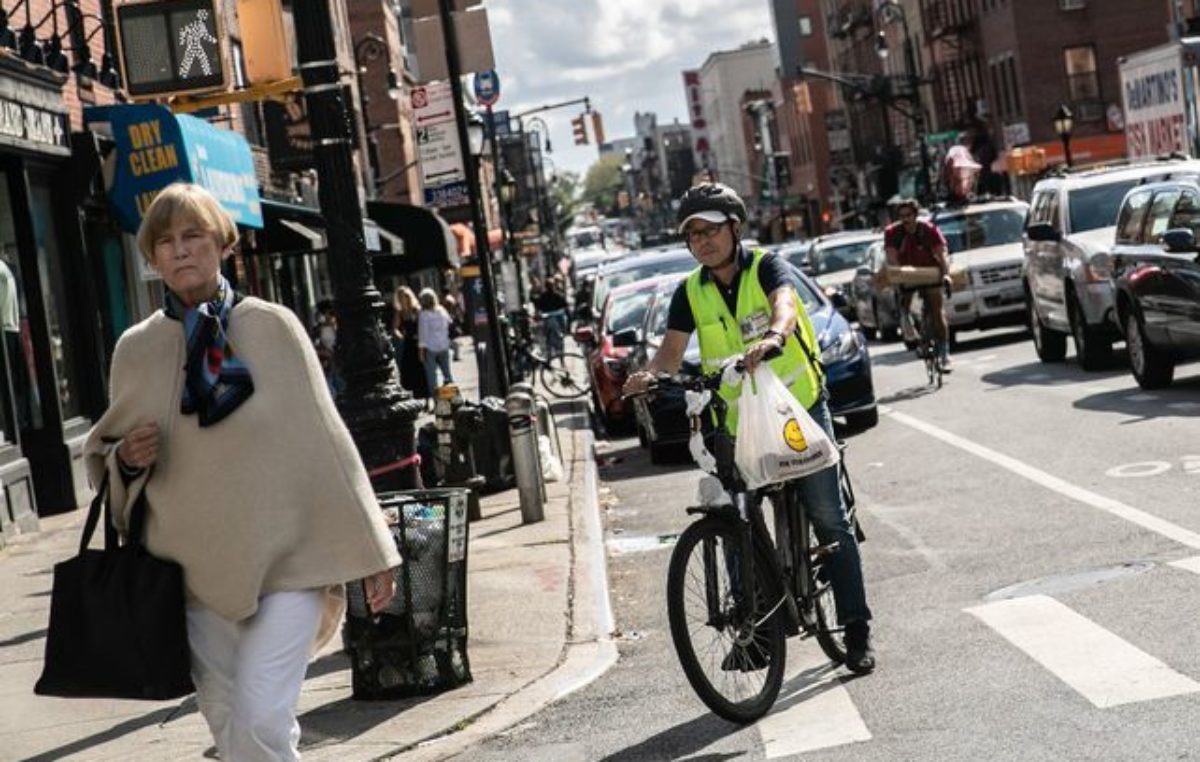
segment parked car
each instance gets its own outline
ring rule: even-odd
[[[1115,291],[1115,311],[1127,345],[1131,370],[1140,387],[1152,389],[1170,386],[1177,362],[1200,356],[1200,180],[1194,178],[1152,183],[1136,187],[1126,195],[1118,214],[1111,266]]]
[[[808,254],[808,266],[799,268],[811,276],[825,295],[830,298],[840,312],[849,320],[855,319],[855,311],[848,295],[850,285],[858,268],[863,265],[867,251],[872,244],[882,239],[882,234],[877,231],[852,231],[822,236],[813,239]]]
[[[1065,357],[1067,334],[1072,335],[1078,360],[1083,369],[1097,369],[1107,364],[1114,340],[1122,337],[1116,319],[1109,256],[1114,245],[1115,221],[1122,199],[1135,185],[1200,171],[1200,161],[1172,158],[1122,166],[1060,174],[1042,179],[1035,185],[1024,237],[1023,274],[1028,317],[1037,354],[1043,362],[1059,362]]]
[[[860,327],[867,338],[877,338],[887,341],[895,340],[900,326],[898,294],[894,287],[880,284],[880,275],[887,266],[887,261],[884,243],[882,239],[871,244],[865,255],[863,264],[857,269],[848,289],[848,298],[852,305]]]
[[[1022,277],[1024,256],[1022,238],[1028,204],[1014,198],[934,208],[930,219],[941,231],[947,242],[947,250],[952,269],[965,269],[968,277],[966,287],[953,292],[945,307],[952,334],[964,330],[985,330],[1000,326],[1022,324],[1027,316]]]
[[[802,273],[798,267],[790,265],[797,291],[813,326],[820,350],[820,359],[825,369],[830,396],[829,406],[832,416],[844,418],[848,427],[858,430],[869,429],[878,423],[878,411],[875,398],[869,353],[866,340],[837,310],[812,279]],[[652,460],[658,462],[672,445],[686,442],[690,433],[682,394],[664,395],[657,401],[640,400],[635,404],[636,422],[640,441],[649,448]],[[656,352],[666,331],[667,309],[678,280],[661,279],[648,310],[642,330],[642,341],[629,355],[630,369],[643,367]],[[686,351],[681,372],[700,373],[698,341],[694,332]]]
[[[619,429],[632,421],[630,405],[621,397],[621,389],[628,375],[627,357],[633,345],[625,329],[640,328],[654,291],[655,283],[652,279],[624,285],[610,291],[596,326],[584,326],[576,328],[573,338],[582,346],[586,346],[587,366],[592,388],[593,402],[597,416],[608,430]]]
[[[662,274],[686,272],[695,268],[697,264],[687,247],[672,246],[641,250],[619,260],[607,263],[597,270],[592,290],[591,302],[594,314],[598,316],[609,292],[616,287]]]
[[[789,242],[779,245],[775,250],[777,254],[792,264],[802,269],[808,267],[808,255],[812,245],[812,240],[806,240],[804,241]]]

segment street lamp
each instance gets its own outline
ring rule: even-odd
[[[367,93],[364,79],[368,69],[367,65],[388,56],[387,44],[383,38],[373,33],[365,33],[355,44],[353,49],[356,66],[356,75],[359,97],[359,108],[367,144],[368,162],[372,176],[371,181],[367,186],[371,196],[376,195],[380,184],[379,180],[382,170],[378,149],[377,130],[372,128],[369,110],[370,99]],[[389,65],[388,76],[388,96],[393,99],[398,99],[402,94],[396,72]]]
[[[1070,142],[1074,127],[1073,114],[1066,104],[1060,104],[1053,118],[1053,127],[1055,132],[1059,137],[1063,146],[1066,167],[1072,167],[1072,156],[1070,148]]]
[[[914,46],[904,7],[895,0],[883,0],[876,10],[877,23],[882,26],[899,20],[902,28],[905,71],[905,77],[908,83],[912,105],[910,117],[917,136],[921,164],[920,187],[917,194],[924,202],[932,200],[931,159],[928,150],[924,109],[920,93],[921,74],[918,68]],[[885,31],[881,28],[876,34],[875,49],[881,60],[886,59],[890,52]]]

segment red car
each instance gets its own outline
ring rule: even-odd
[[[640,330],[647,310],[654,295],[658,279],[648,279],[614,288],[607,296],[597,327],[581,327],[576,330],[575,339],[585,350],[588,360],[588,371],[592,382],[593,400],[597,415],[608,429],[631,427],[634,421],[632,405],[621,397],[621,389],[628,375],[627,358],[632,347],[642,340]]]

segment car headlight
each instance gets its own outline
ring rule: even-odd
[[[859,353],[861,346],[857,333],[852,330],[847,330],[822,350],[821,359],[822,363],[827,365],[852,358]]]

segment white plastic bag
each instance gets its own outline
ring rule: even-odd
[[[554,453],[553,444],[548,436],[539,435],[538,439],[539,451],[543,480],[547,483],[562,481],[564,475],[564,470],[561,461]]]
[[[735,449],[735,461],[748,488],[752,489],[805,476],[836,464],[839,459],[838,449],[825,432],[806,411],[767,364],[763,363],[742,381],[742,389],[738,405],[738,420]]]

